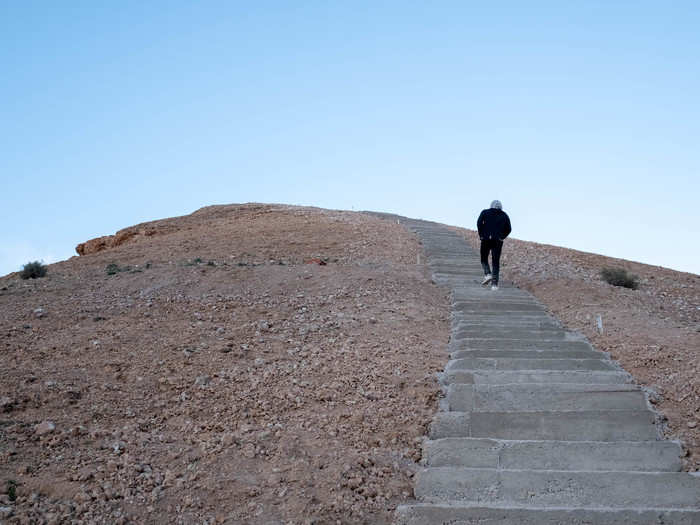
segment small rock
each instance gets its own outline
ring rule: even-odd
[[[658,404],[661,400],[661,396],[656,392],[651,390],[649,391],[648,392],[648,396],[649,402],[653,404]]]
[[[40,436],[53,432],[56,428],[54,423],[50,421],[45,421],[35,426],[35,433]]]
[[[2,396],[4,397],[0,397],[0,412],[8,412],[12,410],[14,403],[13,399],[10,398],[6,396]]]
[[[270,326],[269,327],[269,323],[265,320],[261,320],[259,321],[258,322],[258,329],[262,331],[268,331]]]
[[[195,381],[195,385],[198,386],[203,387],[209,384],[211,380],[210,376],[205,375],[201,375],[203,376],[198,376]]]
[[[357,477],[350,478],[347,483],[347,486],[351,489],[356,489],[360,487],[364,481],[362,477],[360,476],[355,476]]]
[[[33,310],[33,314],[34,314],[36,318],[42,318],[46,316],[46,310],[42,308],[37,308]]]
[[[697,426],[697,422],[693,421],[689,422],[687,424],[688,429],[689,428],[695,428]]]
[[[264,359],[260,358],[256,358],[254,362],[254,365],[257,367],[264,365],[265,362]]]

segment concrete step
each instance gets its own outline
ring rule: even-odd
[[[511,330],[517,329],[528,330],[563,330],[562,326],[558,323],[551,321],[547,321],[538,319],[534,320],[509,320],[505,321],[499,318],[480,320],[462,320],[453,318],[451,324],[451,331],[454,332],[465,330],[485,329],[492,330],[496,329]]]
[[[453,318],[451,326],[452,330],[460,329],[479,328],[505,328],[542,329],[561,330],[563,326],[557,321],[544,316],[540,316],[532,319],[524,319],[512,318],[504,319],[501,317],[475,319],[471,317],[465,318]]]
[[[504,348],[508,347],[522,349],[540,345],[541,342],[544,345],[552,345],[563,342],[586,342],[584,337],[576,333],[568,332],[566,338],[550,338],[543,336],[521,337],[513,337],[512,334],[494,334],[464,335],[451,333],[450,338],[450,342],[456,344],[469,345],[478,347],[488,341],[496,341]],[[547,346],[540,346],[541,349]]]
[[[607,359],[608,355],[598,351],[587,349],[561,350],[506,350],[484,349],[477,349],[473,350],[459,350],[450,354],[451,359],[470,358],[525,358],[548,359],[564,358],[587,359]]]
[[[538,300],[531,295],[524,293],[516,288],[507,288],[499,289],[499,293],[495,293],[488,285],[481,285],[477,288],[473,288],[468,292],[463,292],[458,295],[452,294],[452,306],[465,305],[472,305],[476,307],[491,304],[519,304],[543,306]]]
[[[608,384],[631,383],[631,375],[623,371],[580,371],[558,370],[524,371],[478,370],[452,370],[443,374],[442,381],[446,384],[462,383],[467,384],[498,384],[521,383],[575,383]]]
[[[490,301],[498,301],[512,299],[533,302],[539,301],[530,293],[514,287],[510,287],[499,289],[499,294],[490,289],[490,284],[480,285],[484,278],[483,272],[478,276],[479,282],[478,286],[469,285],[462,288],[458,288],[453,291],[452,297],[454,302],[466,302],[481,301],[485,300]],[[474,271],[470,269],[470,272]]]
[[[442,286],[449,287],[456,285],[461,285],[465,283],[471,282],[475,280],[475,277],[468,274],[464,274],[459,276],[451,276],[443,274],[439,274],[434,272],[432,274],[432,279],[438,284]]]
[[[523,412],[548,410],[565,411],[614,410],[642,410],[647,408],[646,399],[636,384],[583,384],[561,383],[547,384],[538,383],[534,384],[508,384],[504,385],[484,384],[449,384],[447,395],[447,404],[450,411],[465,412],[493,412],[502,411]]]
[[[529,340],[529,341],[509,339],[473,339],[450,340],[448,347],[449,351],[481,349],[510,350],[526,350],[530,349],[539,350],[561,350],[586,349],[591,350],[592,346],[586,340],[568,341],[545,341]]]
[[[551,507],[568,507],[677,508],[700,509],[700,479],[686,473],[601,471],[511,470],[437,467],[424,469],[418,473],[414,492],[417,499],[428,502],[458,502],[504,504]]]
[[[658,432],[655,424],[655,416],[650,410],[599,410],[595,411],[550,411],[528,412],[438,412],[431,423],[429,436],[432,440],[449,437],[477,437],[512,440],[603,441],[646,441],[658,439]]]
[[[534,310],[530,311],[514,312],[507,317],[500,315],[500,312],[494,311],[472,311],[460,312],[451,308],[451,315],[454,317],[459,317],[465,319],[526,319],[540,318],[555,319],[545,310]]]
[[[484,326],[479,328],[471,327],[457,327],[451,331],[451,337],[456,340],[470,339],[475,338],[481,339],[488,338],[507,338],[521,340],[543,340],[552,341],[571,340],[572,333],[560,328],[550,329],[535,329],[515,327],[492,327]]]
[[[478,270],[472,266],[447,265],[443,264],[428,264],[429,268],[435,273],[443,275],[462,277],[466,275],[470,275],[479,276],[480,270]],[[483,280],[483,273],[482,278]]]
[[[498,298],[511,296],[535,301],[537,300],[533,295],[528,292],[515,287],[510,287],[499,290],[499,294],[496,294],[485,285],[480,284],[484,279],[483,271],[480,276],[479,284],[476,286],[471,285],[466,287],[454,289],[452,294],[453,300],[457,301],[461,300],[468,301],[478,297],[482,297],[498,299]]]
[[[581,336],[577,334],[560,329],[552,330],[541,329],[505,328],[494,328],[484,327],[480,329],[459,329],[451,331],[451,339],[458,341],[477,339],[508,339],[520,341],[557,341],[580,340]]]
[[[463,332],[473,331],[477,333],[485,331],[503,331],[507,332],[518,331],[567,331],[561,325],[552,322],[534,321],[505,321],[501,320],[467,321],[461,321],[452,319],[451,328],[451,333],[456,334]]]
[[[423,463],[429,467],[462,467],[504,469],[616,471],[656,471],[677,472],[681,470],[680,444],[668,441],[644,441],[640,442],[620,441],[613,442],[585,441],[522,441],[470,438],[446,438],[426,441],[423,446]]]
[[[452,326],[469,325],[483,325],[487,326],[498,325],[504,326],[523,325],[537,325],[541,323],[545,325],[551,324],[555,326],[561,327],[561,323],[544,312],[534,312],[531,314],[522,314],[505,316],[493,313],[486,313],[480,314],[470,313],[464,314],[455,312],[451,314]]]
[[[503,302],[499,303],[483,301],[477,302],[456,302],[452,307],[455,312],[465,313],[486,313],[491,312],[506,313],[535,312],[533,313],[546,312],[545,308],[539,304],[533,303]]]
[[[525,294],[516,288],[509,287],[500,282],[498,293],[491,289],[491,284],[485,285],[469,283],[463,285],[462,291],[453,293],[452,298],[451,307],[458,310],[463,308],[468,309],[481,310],[486,307],[512,304],[517,306],[532,307],[545,307],[533,296],[529,294]],[[484,276],[478,276],[480,283]],[[503,284],[503,288],[500,288],[501,284]]]
[[[401,505],[397,507],[396,514],[397,525],[610,525],[700,525],[700,510],[682,509],[656,509],[650,510],[618,508],[614,509],[590,508],[547,508],[507,506],[488,506],[481,504],[440,503],[436,504],[417,503],[410,505]]]
[[[460,358],[448,362],[446,371],[456,370],[460,369],[465,370],[477,370],[481,369],[502,370],[616,370],[616,368],[610,360],[598,359],[573,359],[569,358],[553,359],[521,358]]]

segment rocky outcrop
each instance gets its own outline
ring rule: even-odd
[[[138,226],[124,229],[119,231],[114,235],[98,237],[76,245],[76,252],[81,256],[99,252],[116,247],[141,237],[147,237],[155,235],[159,233],[158,228],[139,228]]]

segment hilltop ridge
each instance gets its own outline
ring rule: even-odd
[[[0,333],[4,335],[0,376],[0,504],[12,509],[13,521],[53,515],[57,520],[84,519],[118,522],[188,523],[194,521],[249,523],[291,522],[390,523],[395,506],[410,499],[423,437],[441,396],[434,374],[447,363],[449,299],[444,289],[432,284],[417,237],[397,222],[361,213],[282,205],[248,204],[205,207],[189,215],[140,224],[77,245],[79,256],[51,265],[46,278],[22,282],[16,273],[0,278]],[[583,332],[600,350],[608,351],[643,384],[655,389],[654,402],[668,418],[668,436],[682,439],[687,448],[684,469],[700,469],[700,276],[509,238],[503,252],[502,277],[531,292],[570,328]],[[641,277],[640,289],[633,291],[607,285],[597,274],[602,266],[623,266]],[[474,231],[454,228],[475,246]],[[9,501],[9,482],[15,483],[16,500]],[[598,332],[596,317],[602,317],[603,333]]]

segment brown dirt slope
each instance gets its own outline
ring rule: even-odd
[[[508,238],[504,244],[501,272],[504,278],[531,292],[570,328],[584,333],[597,348],[608,352],[643,385],[651,387],[657,393],[650,398],[667,420],[667,436],[682,440],[687,450],[685,469],[692,471],[700,470],[700,276],[574,250]],[[610,285],[601,278],[600,271],[604,267],[623,268],[639,277],[639,288],[635,290]],[[478,236],[475,231],[455,228],[478,250]],[[603,332],[598,331],[597,316],[602,318]]]
[[[15,273],[0,280],[0,505],[5,523],[388,523],[396,505],[410,496],[421,438],[436,407],[438,389],[433,374],[444,366],[448,329],[446,293],[432,284],[424,266],[417,265],[418,240],[399,225],[356,213],[273,205],[233,205],[207,207],[188,216],[141,225],[81,246],[83,256],[50,266],[47,278],[23,281]]]

